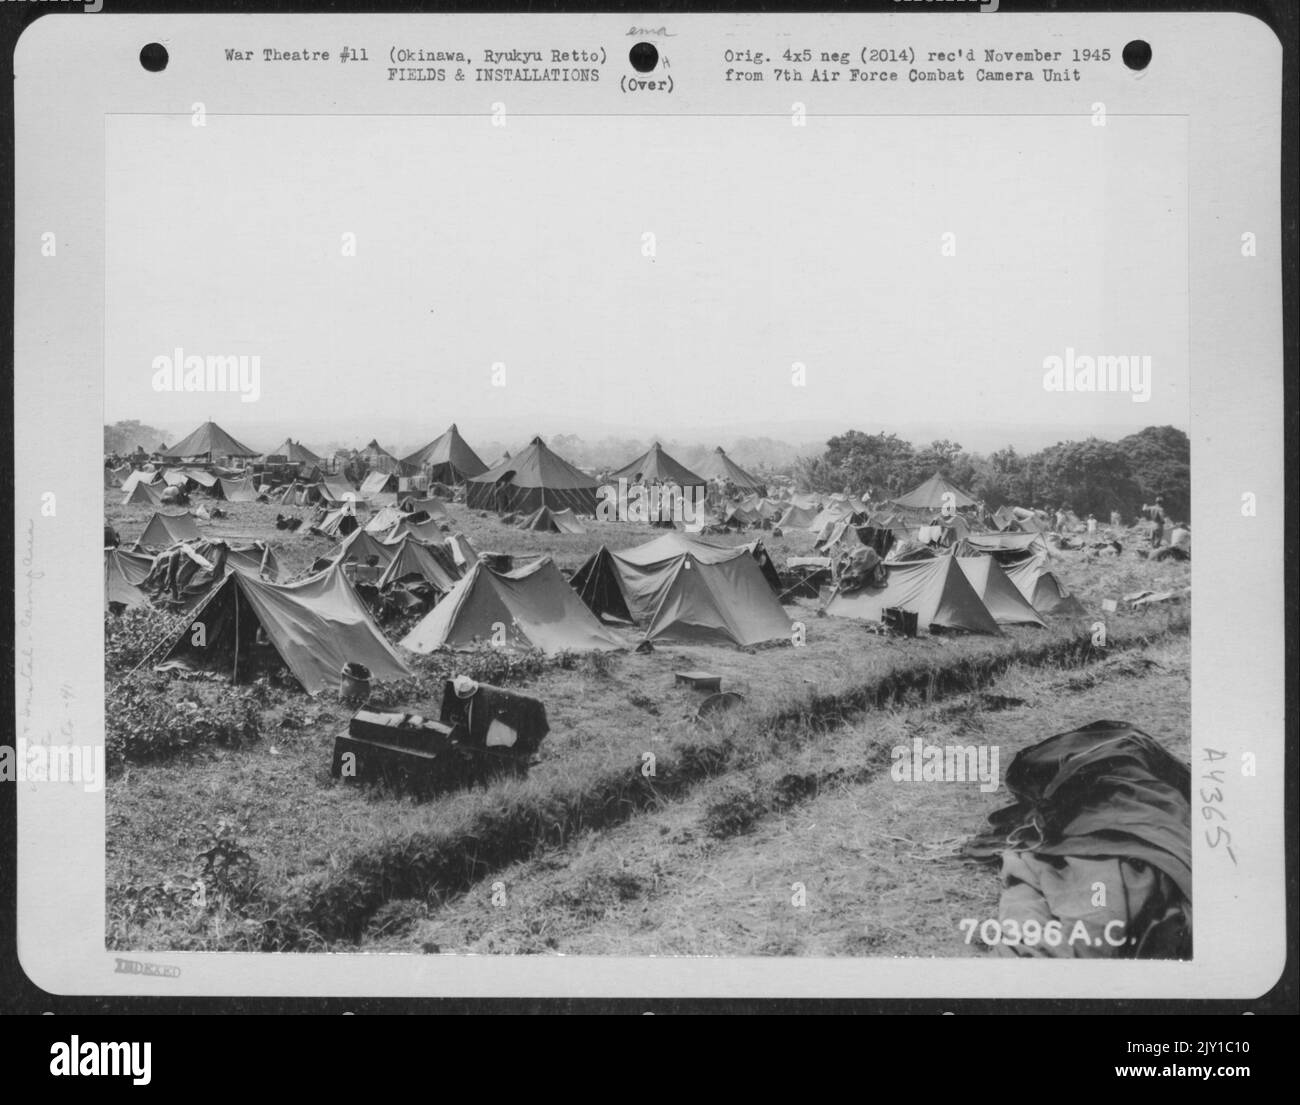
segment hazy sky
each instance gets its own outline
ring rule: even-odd
[[[470,438],[570,431],[594,438],[623,430],[682,435],[719,425],[789,427],[886,428],[952,424],[951,438],[980,422],[1122,434],[1148,424],[1188,425],[1185,121],[1177,118],[1002,118],[812,118],[805,129],[767,118],[513,118],[501,129],[481,118],[212,117],[199,129],[187,117],[128,116],[109,119],[106,420],[135,418],[181,435],[209,414],[255,448],[337,427],[339,437],[420,443],[456,420]],[[152,360],[180,346],[187,354],[259,354],[262,398],[154,392]],[[1153,396],[1057,394],[1043,390],[1044,357],[1086,353],[1151,355]],[[806,387],[791,386],[791,363],[806,365]],[[343,233],[356,234],[356,257],[342,256]],[[492,387],[492,364],[504,363],[506,387]],[[956,256],[941,255],[944,233],[955,234]],[[643,255],[644,233],[655,234],[655,257]]]

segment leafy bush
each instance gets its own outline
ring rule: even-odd
[[[109,687],[106,693],[106,756],[109,763],[140,762],[168,757],[189,748],[207,745],[238,747],[259,739],[258,712],[254,695],[246,689],[224,687],[207,701],[196,687],[155,675],[137,674]]]
[[[107,673],[127,673],[141,662],[148,654],[176,629],[181,620],[159,607],[144,606],[129,609],[119,615],[106,614],[104,623],[105,641],[105,664]]]
[[[226,899],[229,904],[237,906],[246,904],[255,897],[258,887],[257,865],[251,855],[238,841],[233,824],[221,818],[216,827],[206,827],[207,848],[195,857],[205,862],[199,877],[205,887],[205,902],[210,908],[214,903],[208,900],[206,890],[210,887],[217,899]]]

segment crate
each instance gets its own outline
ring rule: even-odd
[[[721,676],[701,671],[685,671],[683,672],[675,672],[675,685],[685,684],[693,689],[715,693],[721,691]]]

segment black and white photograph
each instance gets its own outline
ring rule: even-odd
[[[17,728],[11,762],[20,791],[20,879],[98,964],[93,988],[195,986],[208,993],[469,989],[599,992],[615,963],[669,973],[652,985],[836,993],[1102,996],[1119,970],[1133,996],[1263,993],[1282,970],[1282,390],[1278,172],[1280,44],[1246,16],[964,15],[698,15],[106,17],[31,28],[18,47],[16,388]],[[46,54],[88,55],[107,32],[117,80],[92,107],[75,79],[42,127],[26,126],[56,81]],[[86,172],[66,213],[39,184],[83,137]],[[78,881],[31,862],[77,816]],[[20,902],[19,943],[69,985]],[[1229,40],[1210,89],[1195,61]]]

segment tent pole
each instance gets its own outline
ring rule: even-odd
[[[238,673],[237,669],[239,650],[239,609],[240,593],[238,587],[234,586],[234,595],[235,611],[234,618],[235,630],[234,661],[232,671],[232,684],[238,685]]]

